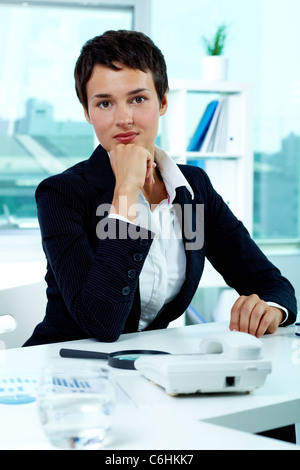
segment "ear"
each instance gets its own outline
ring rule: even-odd
[[[166,112],[168,107],[167,92],[168,91],[166,91],[162,99],[161,103],[160,112],[160,116],[163,116]]]
[[[83,110],[84,108],[84,114],[87,121],[91,124],[92,124],[91,121],[90,117],[89,116],[88,110],[84,107]]]

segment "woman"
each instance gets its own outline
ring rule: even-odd
[[[163,55],[148,37],[139,32],[123,31],[109,31],[85,43],[75,67],[76,90],[86,118],[92,124],[100,144],[89,160],[80,163],[61,174],[46,179],[37,187],[36,198],[43,246],[47,259],[47,290],[48,302],[45,318],[35,329],[32,336],[24,345],[31,345],[91,337],[101,341],[116,341],[122,333],[162,328],[184,313],[195,293],[203,271],[206,256],[230,285],[241,295],[232,308],[230,328],[260,336],[265,333],[274,333],[280,324],[286,325],[294,322],[297,309],[293,287],[266,258],[214,189],[204,171],[187,165],[177,165],[160,149],[155,146],[159,120],[167,111],[168,79]]]

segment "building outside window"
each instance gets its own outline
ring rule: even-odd
[[[123,7],[101,7],[98,2],[85,2],[84,8],[74,1],[69,4],[65,2],[44,2],[0,2],[0,29],[1,33],[0,50],[0,147],[0,228],[23,227],[37,227],[36,210],[34,195],[38,183],[47,176],[60,172],[81,160],[88,158],[94,149],[94,136],[92,126],[85,121],[82,108],[75,94],[73,74],[75,62],[85,41],[109,29],[132,29],[134,25],[134,12],[130,2],[125,2]]]

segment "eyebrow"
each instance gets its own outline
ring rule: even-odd
[[[128,92],[127,95],[127,96],[131,96],[145,91],[152,91],[146,88],[139,88]],[[101,93],[93,95],[92,99],[95,98],[111,98],[112,96],[111,94]]]

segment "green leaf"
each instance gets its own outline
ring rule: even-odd
[[[224,51],[228,30],[228,25],[224,24],[218,27],[216,32],[214,36],[210,39],[203,37],[203,40],[207,55],[221,55]]]

